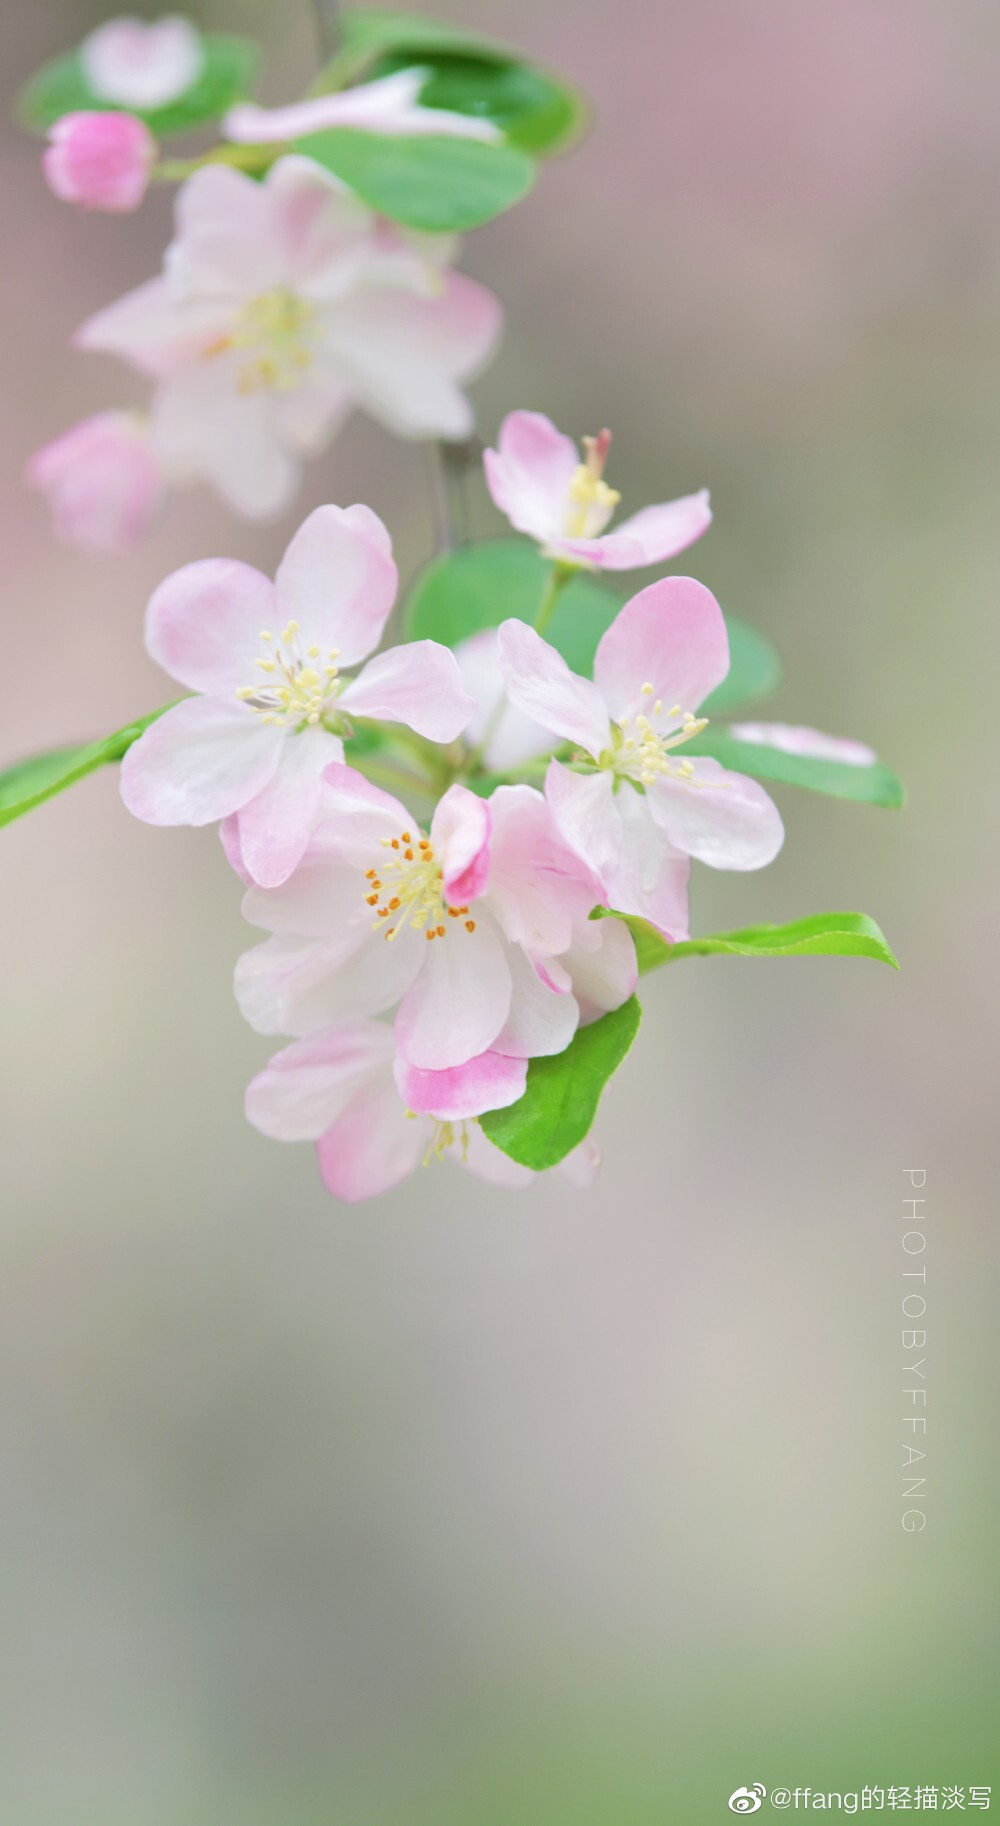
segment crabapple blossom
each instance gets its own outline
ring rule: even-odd
[[[621,1005],[635,988],[636,962],[631,936],[620,922],[587,919],[598,895],[595,883],[559,839],[543,796],[527,786],[500,787],[487,802],[457,783],[439,801],[426,836],[401,803],[348,767],[335,764],[326,770],[327,787],[313,838],[292,879],[271,891],[251,888],[244,901],[245,916],[273,934],[239,962],[236,985],[241,1010],[257,1031],[305,1036],[333,1023],[395,1009],[395,1043],[406,1068],[439,1075],[488,1053],[519,1061],[565,1050],[581,1018],[574,970],[580,969],[582,999],[590,1017]],[[419,1107],[418,1091],[408,1084],[410,1106]]]
[[[517,530],[539,542],[545,555],[564,565],[623,570],[661,562],[672,557],[701,537],[711,522],[708,490],[644,509],[605,532],[621,496],[603,478],[612,435],[607,430],[585,440],[583,461],[574,442],[541,413],[515,410],[502,421],[497,448],[484,452],[485,477],[494,503]]]
[[[419,1165],[449,1159],[490,1183],[511,1188],[525,1186],[539,1176],[509,1158],[486,1139],[475,1117],[484,1110],[514,1101],[526,1069],[522,1061],[516,1073],[490,1053],[455,1071],[416,1074],[397,1059],[391,1027],[360,1017],[322,1030],[279,1051],[249,1085],[246,1098],[246,1116],[265,1135],[283,1141],[315,1140],[321,1175],[328,1190],[339,1199],[353,1203],[381,1194],[402,1182]],[[592,1184],[600,1163],[600,1148],[588,1137],[554,1169],[577,1188]],[[420,1105],[414,1106],[413,1095],[417,1079]]]
[[[420,68],[402,70],[356,87],[312,97],[304,101],[275,109],[266,109],[250,103],[237,105],[222,121],[222,133],[233,142],[260,144],[290,141],[319,131],[348,126],[386,135],[442,135],[496,142],[504,136],[492,122],[467,114],[420,106],[419,95],[431,72]]]
[[[546,778],[546,796],[563,837],[597,875],[611,907],[648,918],[671,938],[686,937],[686,858],[693,857],[717,868],[752,870],[771,861],[782,844],[783,828],[776,807],[756,781],[722,768],[712,757],[680,758],[676,752],[705,727],[695,710],[729,672],[728,637],[722,612],[708,589],[689,578],[669,578],[649,586],[626,603],[598,644],[592,682],[573,674],[560,654],[523,622],[508,619],[499,630],[500,662],[512,703],[576,747],[579,772],[552,759]]]
[[[50,189],[60,199],[86,208],[112,213],[129,213],[137,208],[145,196],[156,154],[156,144],[145,122],[123,112],[76,112],[64,116],[50,129],[50,144],[43,156],[43,170]]]
[[[164,273],[88,320],[76,335],[78,347],[115,353],[157,381],[152,413],[158,446],[173,473],[210,482],[234,508],[252,517],[282,512],[298,487],[302,458],[322,449],[355,405],[367,410],[400,436],[458,438],[472,429],[471,409],[460,387],[489,357],[500,329],[500,307],[491,292],[447,266],[455,248],[451,237],[425,236],[384,223],[332,175],[308,158],[293,156],[275,162],[261,183],[221,164],[201,168],[180,189],[176,206],[176,238],[167,253]]]
[[[877,754],[870,746],[854,739],[831,736],[805,726],[794,726],[775,723],[754,722],[731,725],[729,733],[739,740],[770,746],[788,754],[858,766],[869,766],[877,762]]]
[[[150,437],[148,424],[139,414],[111,411],[88,418],[37,451],[25,470],[28,484],[45,494],[51,505],[57,536],[68,543],[98,552],[121,553],[146,535],[162,506],[165,489],[164,474]]]
[[[473,707],[452,653],[434,641],[419,641],[378,654],[354,678],[342,675],[376,648],[395,599],[397,574],[387,530],[369,508],[320,507],[304,522],[285,554],[274,582],[240,561],[198,561],[171,575],[153,595],[147,612],[146,637],[149,653],[180,683],[196,693],[167,710],[126,753],[122,768],[122,795],[130,811],[150,824],[205,824],[238,813],[241,855],[252,878],[268,887],[289,877],[309,841],[327,764],[341,759],[352,715],[405,724],[432,741],[449,742],[459,735]]]
[[[186,18],[172,15],[150,23],[130,16],[112,19],[91,32],[80,47],[79,58],[89,88],[99,99],[144,112],[163,107],[187,92],[199,78],[204,65],[204,46],[197,30]]]

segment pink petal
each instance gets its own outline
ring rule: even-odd
[[[575,1032],[579,1021],[579,1009],[573,995],[555,990],[541,978],[520,946],[512,946],[508,954],[513,986],[510,1014],[494,1045],[496,1051],[520,1059],[559,1054],[567,1047]]]
[[[228,814],[219,824],[219,836],[227,862],[248,889],[253,883],[243,861],[239,837],[239,814]]]
[[[739,740],[769,746],[790,754],[860,766],[868,766],[877,762],[877,753],[866,744],[850,739],[827,735],[808,727],[769,723],[745,723],[731,726],[730,733]]]
[[[374,785],[349,765],[333,764],[325,770],[326,789],[321,809],[323,818],[316,831],[315,843],[318,850],[362,870],[386,859],[382,840],[400,839],[404,831],[418,828],[404,804]]]
[[[569,506],[569,487],[580,461],[576,445],[540,413],[519,410],[508,415],[501,426],[498,450],[488,449],[484,454],[484,466],[488,488],[496,506],[517,530],[548,544],[561,538]]]
[[[461,784],[455,784],[443,796],[434,813],[429,836],[436,856],[442,868],[445,898],[453,905],[467,904],[485,893],[490,871],[490,838],[492,819],[488,803]]]
[[[238,355],[222,355],[207,363],[196,361],[164,381],[153,400],[152,417],[154,444],[171,477],[188,482],[199,478],[209,483],[236,512],[250,519],[270,519],[289,508],[302,478],[297,442],[286,434],[284,422],[289,396],[264,392],[240,393],[238,385]]]
[[[461,921],[450,922],[444,937],[420,944],[423,955],[421,972],[403,999],[396,1018],[397,1046],[409,1064],[435,1072],[461,1064],[489,1050],[508,1017],[513,986],[505,947],[492,925],[480,918],[474,933],[467,933]]]
[[[560,1162],[554,1170],[576,1189],[587,1190],[594,1184],[600,1168],[602,1158],[600,1145],[589,1136]]]
[[[395,1052],[391,1029],[374,1021],[361,1019],[343,1024],[296,1042],[276,1054],[249,1085],[244,1106],[248,1120],[263,1133],[275,1139],[287,1141],[315,1140],[324,1134],[366,1083],[376,1074],[385,1074]]]
[[[455,655],[436,641],[422,640],[386,650],[368,662],[361,673],[347,685],[339,701],[348,714],[403,723],[431,741],[447,743],[456,739],[466,726],[475,704],[465,689]]]
[[[419,1070],[397,1056],[395,1067],[396,1084],[405,1106],[414,1112],[428,1115],[440,1121],[455,1121],[474,1117],[488,1110],[509,1107],[524,1094],[527,1072],[527,1060],[508,1058],[492,1051],[450,1069],[434,1071]]]
[[[371,510],[325,506],[315,510],[295,535],[278,569],[276,586],[281,618],[298,620],[302,647],[319,644],[324,660],[330,649],[337,649],[341,667],[353,665],[370,653],[378,643],[395,599],[398,578],[384,527],[373,530]]]
[[[322,728],[314,727],[286,736],[277,770],[263,791],[247,803],[239,812],[241,857],[253,880],[264,888],[275,887],[286,881],[303,857],[316,823],[324,781],[324,766],[343,757],[343,745],[340,738]]]
[[[146,643],[148,651],[161,667],[189,689],[212,694],[234,694],[239,688],[261,682],[256,660],[266,651],[261,643],[261,630],[275,628],[276,609],[274,585],[263,574],[246,564],[235,560],[220,559],[192,562],[169,576],[152,595],[146,614]],[[258,719],[245,705],[241,707],[244,717]]]
[[[509,1190],[520,1190],[529,1187],[539,1175],[512,1159],[489,1141],[478,1123],[469,1126],[466,1139],[465,1157],[453,1154],[452,1158],[485,1183]]]
[[[166,279],[157,276],[86,320],[73,337],[73,346],[90,351],[108,352],[128,361],[140,371],[158,378],[193,360],[231,327],[232,307],[223,300],[208,298],[180,305]]]
[[[546,774],[545,795],[561,835],[570,848],[604,885],[618,864],[621,838],[612,774],[605,770],[589,775],[576,774],[553,759]]]
[[[598,687],[573,673],[561,655],[525,623],[511,618],[500,625],[498,636],[499,660],[511,701],[526,714],[562,738],[577,743],[596,758],[610,743],[611,732],[607,709]]]
[[[427,77],[423,69],[406,69],[388,76],[278,109],[264,109],[247,103],[237,107],[223,120],[223,133],[231,140],[243,143],[285,142],[336,127],[351,126],[384,135],[425,133],[496,141],[504,136],[491,122],[435,108],[422,108],[418,99]]]
[[[608,532],[595,539],[555,539],[550,542],[560,553],[608,570],[619,570],[660,563],[678,554],[703,535],[712,520],[708,490],[670,502],[648,507],[623,521]]]
[[[289,278],[276,235],[267,186],[224,164],[209,164],[194,173],[178,190],[175,206],[175,238],[167,252],[165,264],[177,308],[189,308],[192,303],[215,299],[228,306],[231,316],[242,302],[277,288]]]
[[[693,713],[729,670],[728,636],[720,607],[709,590],[690,578],[668,578],[650,585],[627,602],[600,641],[595,660],[594,677],[615,719],[641,712],[651,716],[650,702],[660,698],[665,706],[680,705],[682,711]],[[677,725],[680,719],[665,714],[657,726],[664,730]],[[654,686],[652,697],[641,690],[647,681]]]
[[[624,784],[615,798],[619,837],[618,858],[605,878],[606,904],[619,912],[635,914],[651,922],[668,938],[675,942],[689,936],[688,891],[690,863],[686,854],[681,855],[655,821],[651,793],[644,795]]]
[[[628,927],[621,921],[610,919],[578,921],[572,946],[560,957],[559,962],[569,973],[574,997],[579,1005],[581,1024],[586,1024],[619,1007],[633,994],[637,984],[638,970],[634,941]]]
[[[552,744],[549,732],[526,716],[506,699],[504,679],[499,667],[497,629],[490,628],[481,630],[460,643],[454,650],[464,684],[476,706],[464,733],[467,744],[473,750],[484,742],[483,761],[487,771],[500,773],[512,771],[524,761],[549,752]]]
[[[317,1144],[317,1158],[325,1186],[336,1197],[350,1203],[360,1202],[394,1188],[418,1166],[427,1142],[426,1124],[407,1116],[390,1073],[361,1090]]]
[[[286,286],[315,302],[342,297],[355,285],[364,272],[377,232],[377,221],[360,198],[310,158],[289,155],[281,158],[271,168],[264,182],[270,233],[274,238]]]
[[[429,297],[367,283],[343,301],[327,323],[327,346],[360,404],[399,436],[462,438],[471,432],[474,416],[459,384],[475,376],[492,353],[501,328],[501,308],[494,296],[467,276],[450,271],[442,276],[441,289]]]
[[[497,788],[489,802],[493,822],[488,903],[508,939],[536,957],[562,952],[571,941],[574,919],[586,916],[600,898],[600,884],[560,836],[552,811],[543,796],[528,785]]]
[[[784,834],[781,818],[771,798],[755,780],[726,770],[714,759],[699,756],[694,763],[695,772],[690,782],[662,778],[645,794],[653,818],[675,848],[715,868],[746,870],[758,869],[773,860],[782,846]]]
[[[125,754],[121,768],[121,793],[127,808],[143,821],[158,825],[205,825],[238,810],[265,787],[277,768],[284,738],[281,731],[267,726],[244,705],[216,698],[199,697],[182,701],[156,720]]]
[[[339,941],[340,955],[349,955],[372,934],[373,918],[365,897],[369,886],[357,869],[331,858],[312,843],[292,876],[275,888],[260,888],[246,875],[248,891],[243,900],[242,913],[249,923],[274,933],[312,940],[331,946]],[[232,822],[239,826],[239,813]],[[242,865],[242,844],[238,854]]]
[[[89,86],[99,98],[146,112],[160,108],[186,92],[197,81],[204,64],[205,54],[201,36],[189,20],[172,15],[150,23],[128,17],[111,19],[91,32],[81,45],[78,56]]]
[[[258,1033],[306,1035],[343,1021],[382,1013],[395,1005],[407,991],[424,959],[415,941],[408,943],[404,934],[396,944],[376,939],[370,928],[349,923],[325,944],[280,934],[251,949],[238,960],[234,981],[237,1002],[244,1017]]]

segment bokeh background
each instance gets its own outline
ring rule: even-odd
[[[510,316],[501,356],[475,390],[486,434],[513,405],[537,406],[574,431],[614,427],[616,480],[633,506],[711,484],[718,519],[690,567],[784,650],[789,674],[772,713],[874,742],[911,787],[904,816],[781,792],[788,845],[762,876],[698,876],[694,918],[702,931],[849,905],[878,917],[903,961],[901,975],[860,960],[693,961],[648,982],[646,1029],[601,1112],[605,1172],[586,1198],[553,1184],[500,1196],[441,1166],[370,1208],[339,1209],[322,1194],[309,1150],[276,1147],[243,1124],[242,1087],[269,1050],[238,1019],[229,974],[249,935],[214,835],[147,830],[124,815],[109,771],[2,833],[3,1197],[0,1332],[3,1509],[0,1818],[21,1826],[624,1826],[721,1820],[736,1786],[995,1783],[995,1289],[997,492],[1000,397],[1000,14],[991,0],[480,0],[449,11],[568,70],[594,98],[594,132],[519,209],[467,242],[466,266],[501,292]],[[126,560],[93,561],[58,548],[20,473],[36,445],[90,410],[140,396],[111,361],[67,349],[77,321],[155,269],[170,226],[164,193],[132,221],[79,217],[46,194],[34,144],[7,125],[2,147],[2,758],[116,727],[165,696],[140,641],[145,599],[166,571],[199,555],[238,554],[271,569],[296,522],[248,529],[201,493],[177,497],[157,538]],[[907,1166],[928,1171],[928,1528],[901,1529],[901,1207]],[[426,557],[431,527],[422,454],[359,419],[312,474],[302,506],[365,499],[388,520],[407,573]],[[269,97],[295,94],[315,58],[306,0],[211,0],[198,18],[265,37]],[[7,0],[0,29],[5,90],[101,19],[97,0]],[[502,530],[479,493],[476,527]]]

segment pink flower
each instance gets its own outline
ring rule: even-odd
[[[204,48],[198,32],[187,19],[173,15],[151,23],[130,17],[115,18],[100,26],[85,39],[78,54],[90,90],[101,99],[145,113],[164,106],[188,91],[200,76],[204,63]]]
[[[39,450],[27,465],[26,480],[49,498],[58,537],[70,544],[96,551],[118,553],[132,546],[147,533],[161,507],[165,481],[144,420],[128,412],[106,412],[85,420]]]
[[[874,750],[867,745],[851,739],[831,736],[807,727],[770,723],[746,723],[730,726],[730,734],[741,741],[769,746],[790,754],[821,760],[828,760],[850,765],[865,766],[874,765],[878,758]]]
[[[497,628],[479,630],[454,648],[464,685],[477,705],[465,732],[465,741],[471,750],[482,749],[482,761],[487,773],[506,773],[514,771],[525,762],[550,753],[552,745],[550,733],[507,701],[503,675],[499,666]]]
[[[728,637],[722,613],[710,592],[692,579],[669,578],[649,586],[626,603],[598,645],[592,683],[572,673],[560,655],[526,624],[512,619],[502,624],[499,634],[500,661],[512,703],[576,747],[586,768],[580,773],[552,760],[546,780],[546,795],[564,839],[598,876],[611,907],[648,918],[672,938],[685,937],[687,856],[716,867],[745,870],[766,865],[782,846],[783,828],[776,807],[757,782],[723,769],[713,758],[681,759],[676,751],[705,726],[693,713],[729,671]]]
[[[114,213],[129,213],[137,208],[145,195],[156,154],[156,144],[144,122],[126,113],[77,112],[61,117],[50,130],[50,144],[43,157],[44,174],[51,190],[62,200],[90,209]]]
[[[373,1020],[353,1019],[317,1033],[280,1051],[249,1086],[246,1101],[247,1118],[264,1134],[283,1141],[315,1140],[323,1182],[334,1196],[351,1203],[379,1195],[402,1182],[420,1164],[449,1159],[490,1183],[513,1188],[529,1184],[537,1175],[510,1159],[486,1139],[475,1116],[517,1100],[527,1067],[488,1054],[456,1071],[421,1074],[422,1078],[443,1080],[434,1092],[428,1086],[422,1103],[435,1106],[418,1114],[411,1101],[413,1073],[396,1059],[391,1029]],[[600,1163],[600,1148],[588,1138],[554,1169],[578,1188],[592,1184]]]
[[[575,444],[541,414],[516,410],[501,425],[498,450],[488,449],[484,456],[486,480],[494,502],[516,529],[539,542],[546,556],[565,564],[620,570],[662,562],[686,548],[706,531],[711,521],[708,491],[645,509],[624,521],[610,533],[604,532],[621,497],[602,479],[611,437],[607,431],[585,441],[585,459],[582,463]]]
[[[286,880],[307,845],[319,801],[324,767],[343,756],[343,738],[354,715],[407,724],[432,741],[456,739],[471,710],[453,654],[434,641],[420,641],[380,653],[354,679],[341,676],[376,648],[395,599],[397,576],[388,532],[367,506],[317,508],[294,537],[274,581],[239,561],[211,560],[190,564],[169,577],[154,594],[147,611],[146,637],[149,653],[181,684],[198,694],[169,709],[124,756],[121,785],[124,802],[135,815],[150,823],[204,825],[238,812],[242,857],[253,880],[269,887]]]
[[[157,380],[153,417],[158,445],[173,473],[210,482],[237,510],[254,517],[282,512],[296,492],[303,456],[320,452],[355,405],[365,408],[400,436],[457,438],[470,432],[473,415],[460,386],[485,363],[499,334],[500,306],[485,288],[446,268],[455,244],[447,237],[422,236],[387,227],[337,180],[308,158],[279,159],[262,183],[219,165],[202,168],[179,190],[176,207],[177,235],[166,257],[165,273],[91,318],[76,335],[79,347],[114,352]]]
[[[396,1008],[395,1041],[402,1060],[415,1071],[441,1074],[490,1052],[517,1060],[564,1051],[581,1017],[575,973],[589,1018],[622,1004],[637,980],[634,947],[624,925],[587,919],[597,897],[597,887],[559,839],[542,795],[527,787],[500,788],[488,802],[457,784],[439,802],[426,837],[402,804],[345,766],[333,765],[314,836],[293,878],[274,890],[251,889],[244,902],[245,917],[274,935],[243,958],[237,970],[237,996],[244,1015],[258,1031],[304,1036],[331,1024]],[[411,1107],[422,1107],[411,1082],[407,1092]]]
[[[504,137],[494,123],[465,114],[421,106],[418,98],[430,72],[417,68],[399,71],[381,79],[277,109],[265,109],[250,103],[233,108],[221,125],[226,138],[239,143],[267,143],[291,141],[313,133],[337,127],[351,127],[385,135],[442,135],[496,142]]]

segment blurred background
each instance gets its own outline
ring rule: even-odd
[[[614,428],[614,477],[631,507],[711,485],[717,523],[688,562],[728,606],[776,639],[788,668],[771,714],[872,742],[910,785],[903,816],[777,790],[789,835],[779,863],[757,877],[697,875],[693,918],[702,931],[850,906],[879,919],[904,964],[899,975],[862,960],[695,960],[648,981],[646,1028],[601,1112],[604,1175],[587,1197],[553,1183],[508,1196],[435,1166],[377,1205],[342,1209],[323,1194],[309,1148],[281,1149],[244,1125],[242,1089],[270,1048],[244,1028],[230,995],[231,966],[250,936],[214,834],[147,829],[124,815],[110,770],[3,832],[3,1192],[0,1357],[3,1503],[0,1818],[17,1826],[626,1826],[722,1820],[734,1788],[995,1781],[995,1332],[996,840],[997,468],[1000,403],[1000,14],[990,0],[505,0],[440,1],[442,14],[501,35],[570,73],[594,99],[594,130],[519,209],[468,240],[464,264],[505,299],[507,338],[475,395],[486,436],[512,406],[538,407],[575,432]],[[155,540],[125,560],[91,560],[59,548],[21,470],[37,445],[88,412],[142,396],[123,368],[67,348],[79,320],[155,270],[169,233],[170,197],[155,193],[138,219],[86,218],[54,202],[7,107],[3,143],[2,531],[4,708],[0,759],[119,726],[166,695],[140,641],[144,603],[165,572],[197,556],[235,554],[271,570],[300,516],[320,501],[367,500],[388,520],[406,574],[427,557],[431,528],[423,453],[353,420],[285,524],[247,528],[199,491],[176,497]],[[908,1166],[927,1169],[929,1369],[926,1531],[902,1530],[901,1214]],[[212,0],[198,19],[264,37],[268,99],[295,94],[316,57],[306,0]],[[97,0],[8,0],[0,32],[8,91],[103,18]],[[475,527],[503,530],[477,489]]]

